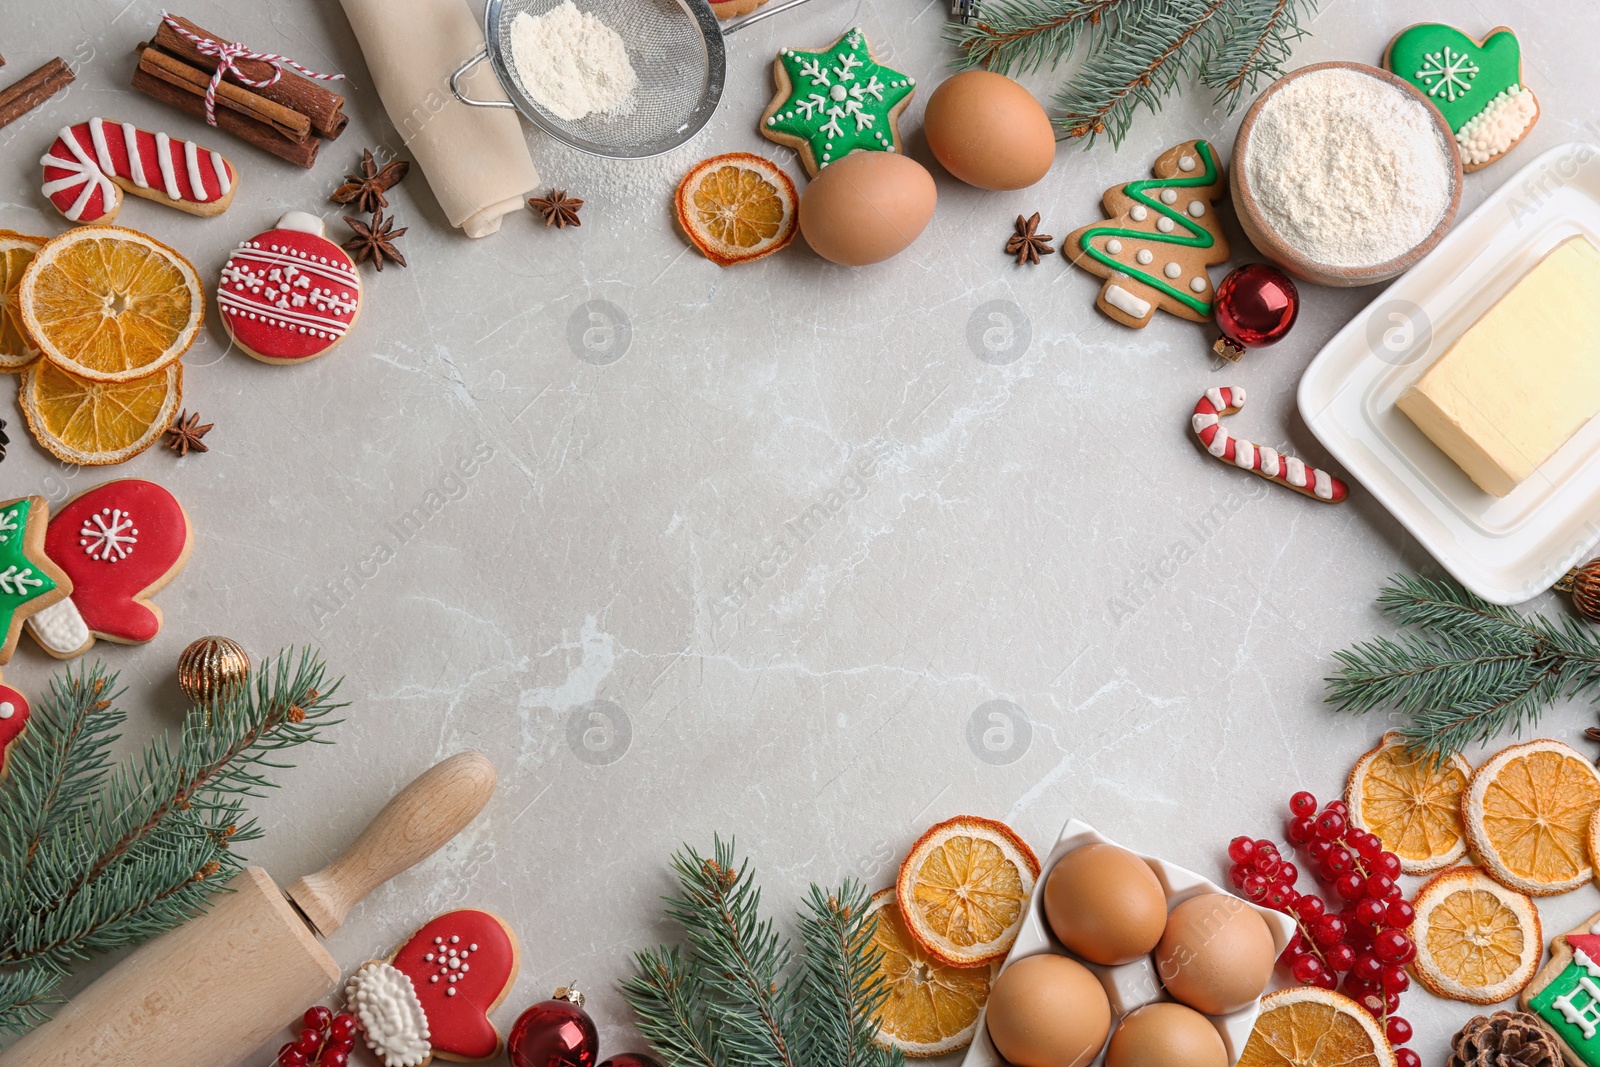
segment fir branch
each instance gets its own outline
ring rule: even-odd
[[[1546,707],[1560,699],[1590,694],[1600,683],[1600,638],[1570,619],[1555,621],[1487,603],[1453,582],[1396,576],[1377,601],[1386,615],[1418,632],[1402,634],[1398,640],[1379,637],[1334,654],[1341,668],[1327,679],[1327,700],[1346,712],[1363,713],[1390,706],[1410,721],[1400,731],[1410,745],[1430,754],[1445,755],[1504,733],[1533,726]]]
[[[10,970],[0,970],[0,1034],[19,1035],[49,1018],[45,1008],[59,1000],[57,992],[61,976],[43,967]]]
[[[673,1067],[719,1067],[727,1061],[720,1039],[709,1013],[703,1009],[708,997],[703,985],[676,947],[636,953],[636,974],[622,983],[622,995],[637,1016],[640,1033],[659,1050]]]
[[[860,884],[848,879],[833,895],[812,884],[799,927],[799,938],[803,945],[800,999],[806,1062],[844,1067],[902,1067],[902,1053],[877,1044],[878,1014],[889,994],[888,982],[880,972],[882,953],[872,942],[878,919],[869,912],[870,896]]]
[[[978,20],[971,24],[952,23],[945,28],[945,39],[957,47],[958,55],[953,65],[959,69],[985,69],[1004,74],[1032,72],[1046,65],[1052,66],[1076,49],[1085,32],[1093,32],[1111,12],[1137,0],[990,0],[983,3]]]
[[[1231,112],[1238,106],[1246,92],[1255,93],[1261,81],[1278,76],[1291,54],[1293,43],[1308,33],[1300,25],[1301,7],[1315,6],[1305,0],[1238,0],[1226,9],[1213,49],[1201,72],[1201,82],[1218,91],[1217,102]]]

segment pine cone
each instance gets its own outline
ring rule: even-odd
[[[1560,1067],[1562,1058],[1554,1037],[1540,1027],[1532,1014],[1502,1010],[1491,1016],[1478,1016],[1467,1023],[1452,1041],[1452,1053],[1445,1067]]]

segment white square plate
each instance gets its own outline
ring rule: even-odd
[[[1593,419],[1524,482],[1500,499],[1482,491],[1395,406],[1396,399],[1515,283],[1560,243],[1579,234],[1600,248],[1600,147],[1574,142],[1546,151],[1497,189],[1428,255],[1334,336],[1308,367],[1299,384],[1298,405],[1309,428],[1361,487],[1378,499],[1458,582],[1498,605],[1519,603],[1551,587],[1600,537],[1600,462],[1600,418]]]

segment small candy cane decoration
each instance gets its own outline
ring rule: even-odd
[[[166,11],[162,11],[163,22],[196,46],[197,52],[217,59],[217,66],[208,85],[205,95],[206,122],[216,127],[215,108],[216,90],[226,75],[230,73],[239,81],[254,88],[266,88],[281,80],[284,65],[290,67],[305,77],[316,80],[344,80],[343,74],[324,74],[311,71],[289,58],[278,54],[256,52],[239,43],[218,41],[191,32]],[[274,67],[272,75],[266,79],[256,80],[245,75],[235,64],[238,59],[266,62]]]
[[[1322,502],[1339,503],[1347,499],[1349,491],[1345,483],[1322,470],[1308,466],[1301,460],[1229,435],[1220,422],[1220,416],[1234,414],[1245,405],[1245,392],[1242,388],[1216,387],[1207,390],[1195,407],[1191,422],[1193,430],[1210,455],[1238,467],[1250,470],[1269,480]]]

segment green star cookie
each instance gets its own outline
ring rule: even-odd
[[[762,118],[760,130],[768,139],[796,148],[809,174],[814,178],[823,167],[857,150],[900,152],[898,117],[914,93],[915,81],[911,77],[876,63],[863,33],[853,27],[826,49],[815,51],[784,49],[773,62],[777,92]]]
[[[25,618],[65,598],[71,591],[71,581],[44,553],[44,538],[48,520],[48,506],[42,497],[32,496],[0,502],[0,664],[8,662],[13,652]]]

